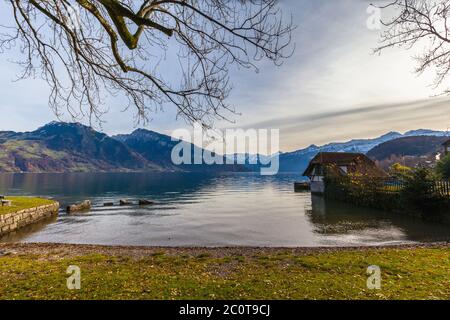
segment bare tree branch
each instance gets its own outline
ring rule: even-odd
[[[20,63],[24,68],[20,78],[41,77],[50,84],[51,92],[49,103],[58,116],[66,108],[74,118],[89,116],[101,121],[102,107],[107,95],[125,94],[129,101],[127,107],[134,106],[139,120],[147,121],[149,115],[168,103],[176,106],[178,115],[191,122],[199,121],[207,125],[218,119],[226,119],[236,111],[225,102],[231,90],[229,75],[231,65],[258,70],[256,64],[260,59],[268,59],[279,65],[292,54],[291,35],[293,28],[292,20],[285,20],[275,0],[47,0],[4,0],[9,4],[14,20],[13,26],[2,26],[4,31],[0,33],[0,50],[19,45],[24,58]],[[179,83],[173,83],[173,77],[165,76],[159,65],[173,51],[177,51],[178,61],[168,61],[173,66],[179,65]]]
[[[434,87],[436,88],[443,84],[449,75],[450,67],[450,38],[448,21],[450,12],[450,0],[396,0],[382,7],[384,10],[395,13],[391,19],[383,22],[386,29],[383,33],[381,39],[381,45],[374,51],[379,53],[388,48],[397,47],[408,49],[415,47],[422,49],[423,53],[415,57],[418,63],[416,70],[417,73],[421,74],[429,69],[435,70],[436,74],[434,82]],[[450,93],[450,89],[445,89],[444,94]]]

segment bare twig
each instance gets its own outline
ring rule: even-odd
[[[208,124],[217,119],[226,119],[236,111],[225,102],[230,90],[229,72],[232,65],[256,69],[256,61],[263,59],[269,59],[278,65],[291,54],[291,33],[293,29],[292,20],[285,22],[275,0],[89,0],[7,0],[14,18],[14,25],[1,27],[4,31],[0,33],[0,50],[10,48],[19,42],[24,59],[19,63],[24,67],[20,78],[40,76],[50,84],[51,92],[49,104],[58,115],[65,107],[74,118],[87,116],[101,121],[102,109],[106,94],[115,95],[123,92],[129,100],[128,107],[133,105],[140,120],[147,121],[149,113],[158,111],[166,102],[175,105],[179,115],[190,122],[197,121]],[[174,84],[163,76],[157,65],[171,50],[177,50],[182,69],[179,74],[180,84]],[[72,14],[79,11],[79,17],[74,23]]]

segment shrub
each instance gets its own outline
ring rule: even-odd
[[[449,180],[450,178],[450,154],[441,159],[437,164],[436,169],[436,174],[442,179]]]
[[[411,213],[429,216],[436,212],[443,204],[443,199],[436,192],[434,187],[436,178],[432,170],[425,168],[413,168],[404,169],[400,168],[397,175],[393,177],[395,181],[400,182],[401,187],[399,192],[392,191],[389,187],[391,182],[390,179],[375,177],[369,175],[351,174],[344,176],[338,176],[327,174],[325,178],[326,187],[325,192],[326,197],[348,202],[356,205],[381,209],[395,211],[406,211]]]
[[[397,206],[397,199],[390,194],[386,193],[385,186],[385,179],[368,175],[360,174],[350,174],[343,176],[337,176],[328,174],[325,178],[326,189],[325,192],[326,197],[344,201],[360,206],[376,208],[388,210],[394,210]]]
[[[400,193],[400,199],[403,208],[420,212],[421,213],[428,213],[434,209],[439,204],[441,200],[438,195],[433,192],[433,186],[435,182],[435,177],[432,170],[425,168],[415,168],[402,177],[403,187]]]

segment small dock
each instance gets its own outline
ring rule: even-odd
[[[294,188],[295,192],[302,192],[309,191],[311,190],[311,186],[309,182],[295,182],[294,184]]]

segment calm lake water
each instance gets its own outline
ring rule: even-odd
[[[321,197],[313,197],[308,193],[295,193],[292,184],[302,178],[298,175],[281,174],[274,177],[264,177],[254,174],[230,174],[216,175],[199,174],[110,173],[102,174],[0,174],[0,194],[15,195],[34,195],[51,197],[61,202],[61,209],[70,204],[87,199],[94,203],[91,212],[68,215],[62,209],[59,217],[27,227],[16,233],[0,238],[0,242],[18,241],[122,245],[194,246],[331,246],[380,245],[416,242],[450,241],[450,226],[379,211],[363,209],[336,202],[325,202]],[[148,207],[131,206],[102,207],[105,202],[117,202],[123,198],[132,200],[145,199],[155,200],[156,204]]]

